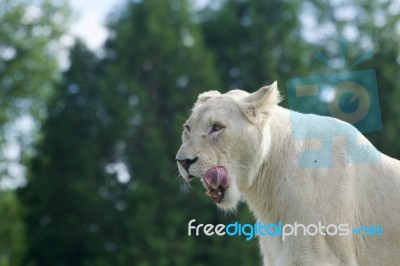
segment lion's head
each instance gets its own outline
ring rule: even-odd
[[[223,95],[216,91],[211,91],[200,94],[192,110],[191,116],[184,124],[184,130],[182,136],[182,144],[176,156],[179,172],[184,179],[190,181],[195,177],[199,177],[207,190],[207,194],[211,197],[218,206],[224,209],[230,209],[235,207],[241,198],[241,190],[251,186],[258,173],[260,166],[270,147],[270,139],[268,122],[272,110],[279,101],[279,94],[276,81],[272,85],[264,87],[251,94],[240,90],[233,90]]]

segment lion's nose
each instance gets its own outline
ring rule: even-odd
[[[186,171],[187,173],[189,169],[189,168],[193,163],[197,161],[198,157],[196,157],[192,159],[187,159],[179,160],[181,159],[176,159]]]

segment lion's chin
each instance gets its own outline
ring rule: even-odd
[[[216,202],[217,207],[223,210],[228,211],[232,211],[236,210],[237,206],[241,199],[240,193],[236,188],[234,185],[232,185],[224,191],[224,196],[220,202]]]

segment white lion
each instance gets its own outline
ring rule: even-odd
[[[311,236],[300,233],[296,236],[289,236],[283,241],[281,237],[259,236],[261,251],[265,265],[352,265],[391,266],[400,265],[400,162],[377,151],[368,140],[351,125],[333,118],[297,113],[278,106],[280,99],[276,82],[251,94],[240,90],[234,90],[224,94],[214,91],[207,92],[200,94],[190,117],[185,123],[182,138],[182,145],[176,156],[180,173],[184,179],[189,180],[199,176],[209,195],[220,208],[227,210],[235,208],[239,201],[243,198],[259,221],[263,224],[296,224],[348,224],[350,229],[366,226],[380,226],[383,230],[383,235],[372,236],[364,232],[360,234],[328,235],[324,229],[322,233]],[[323,136],[323,141],[316,136]]]

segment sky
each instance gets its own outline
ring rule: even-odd
[[[81,38],[91,50],[98,51],[106,39],[108,35],[105,25],[107,16],[113,9],[123,5],[126,0],[101,0],[103,1],[95,0],[69,0],[69,3],[75,14],[77,19],[71,26],[71,32],[73,36]],[[195,6],[198,8],[205,6],[210,0],[194,0]]]
[[[72,8],[77,18],[75,22],[71,26],[71,32],[73,36],[79,37],[86,42],[87,46],[92,50],[98,50],[106,39],[108,35],[105,25],[106,19],[108,14],[115,8],[123,4],[124,0],[109,0],[105,1],[91,0],[69,0],[70,5]]]
[[[108,36],[107,30],[105,26],[107,16],[112,10],[121,6],[127,1],[125,0],[69,0],[69,3],[75,13],[76,21],[71,26],[71,32],[73,36],[81,38],[92,51],[99,52],[102,45]],[[315,36],[315,29],[318,25],[314,24],[313,17],[307,12],[304,13],[301,19],[305,27],[303,34],[308,41],[312,41]],[[196,8],[200,9],[209,3],[212,0],[192,0]],[[350,28],[345,33],[349,39],[355,39],[355,29]],[[353,10],[347,10],[341,9],[341,16],[354,16]],[[329,29],[324,28],[324,31]],[[320,34],[324,35],[323,32]]]

